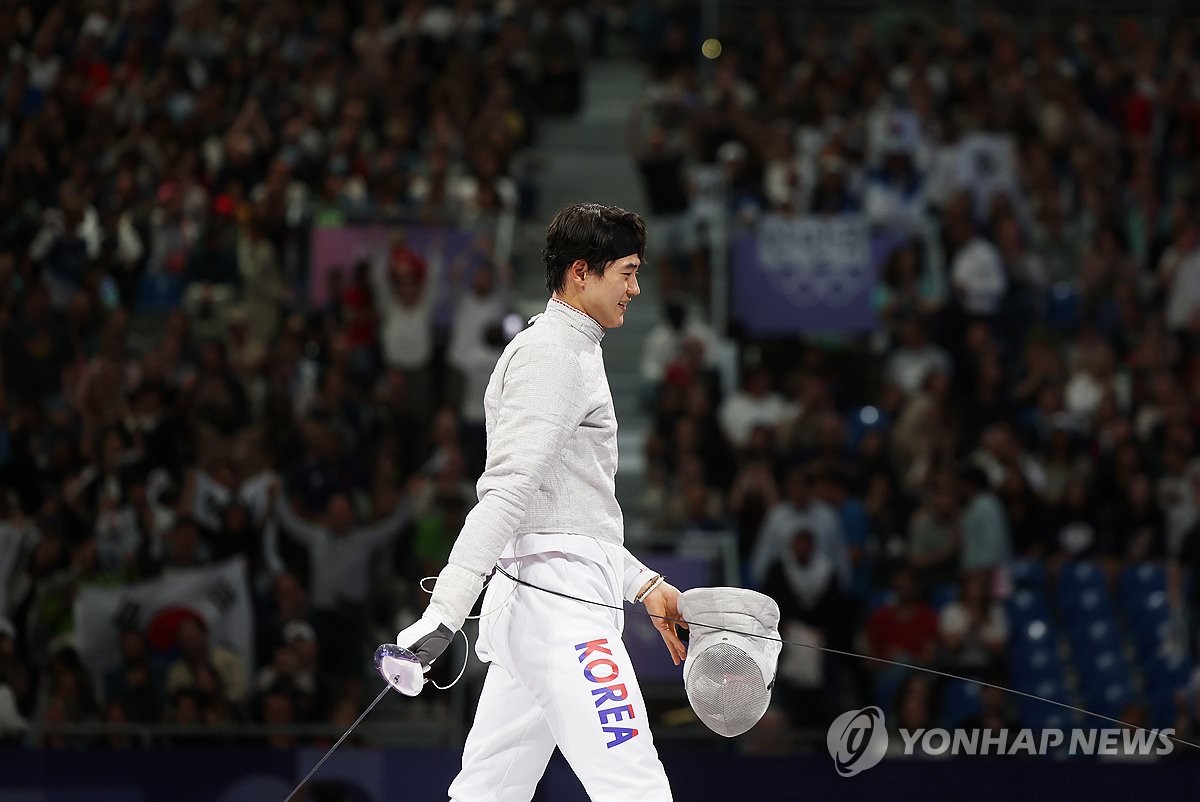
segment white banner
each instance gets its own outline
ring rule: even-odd
[[[78,650],[93,676],[101,680],[109,670],[121,664],[118,644],[120,631],[129,627],[158,634],[171,633],[181,618],[197,614],[207,625],[211,646],[225,646],[242,659],[248,673],[254,668],[254,626],[253,607],[244,563],[236,558],[218,565],[175,572],[158,579],[117,588],[92,585],[83,586],[74,603],[75,630]]]
[[[0,522],[0,618],[8,618],[9,592],[9,579],[14,576],[17,563],[25,548],[26,540],[33,540],[32,532],[26,527],[16,527],[10,521]]]

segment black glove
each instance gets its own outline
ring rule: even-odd
[[[396,635],[396,644],[412,652],[418,659],[424,668],[428,668],[448,647],[454,636],[454,632],[446,625],[426,616],[422,617]]]

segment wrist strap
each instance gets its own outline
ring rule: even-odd
[[[665,581],[665,575],[659,574],[652,581],[647,588],[636,597],[635,603],[640,603],[662,583]]]

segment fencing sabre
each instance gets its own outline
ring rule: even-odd
[[[659,619],[674,624],[682,624],[690,628],[704,628],[722,631],[748,638],[752,638],[775,642],[781,645],[791,645],[838,655],[873,661],[931,674],[953,680],[970,683],[1050,704],[1088,716],[1101,719],[1163,738],[1200,750],[1200,744],[1169,735],[1157,730],[1141,726],[1050,698],[965,676],[900,661],[808,643],[787,640],[769,635],[691,621],[648,613],[649,617]],[[500,565],[495,569],[516,584],[574,601],[619,611],[624,611],[623,607],[580,597],[571,594],[537,585],[510,574]]]
[[[288,795],[284,798],[283,802],[289,802],[304,786],[324,763],[350,734],[358,726],[383,698],[393,686],[389,682],[345,732]]]
[[[464,658],[463,666],[456,678],[444,687],[423,676],[427,670],[410,650],[393,643],[378,646],[374,659],[376,670],[387,679],[387,683],[375,698],[288,795],[282,802],[289,802],[305,785],[334,752],[378,704],[390,690],[396,690],[406,696],[417,696],[427,680],[441,691],[448,689],[458,682],[464,674],[469,654]]]

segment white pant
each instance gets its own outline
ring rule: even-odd
[[[478,649],[481,658],[491,661],[464,752],[462,769],[448,791],[453,802],[529,802],[557,744],[593,802],[671,802],[671,791],[652,739],[645,704],[621,635],[622,613],[517,585],[497,571],[484,597]],[[620,574],[609,559],[594,560],[572,553],[551,551],[500,560],[506,571],[536,585],[620,606]]]

